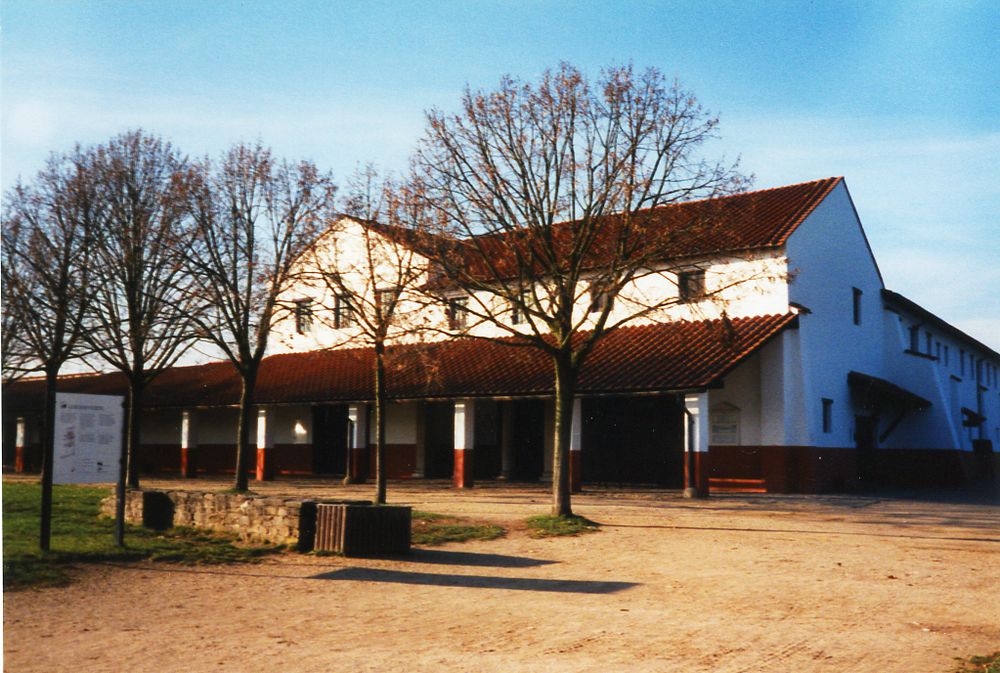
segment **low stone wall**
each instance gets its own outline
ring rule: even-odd
[[[315,502],[280,498],[210,492],[175,490],[160,491],[135,489],[126,492],[126,521],[159,529],[165,529],[174,526],[184,526],[236,533],[243,540],[295,545],[304,550],[311,549],[315,530]],[[114,518],[115,500],[112,496],[102,501],[102,514]]]

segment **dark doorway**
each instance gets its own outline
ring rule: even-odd
[[[858,476],[863,483],[869,484],[874,483],[877,478],[876,451],[877,437],[877,418],[873,416],[860,416],[855,416],[855,437],[857,451],[856,455]]]
[[[545,400],[515,400],[504,406],[504,413],[513,413],[513,419],[510,425],[512,435],[512,461],[511,478],[520,481],[538,481],[544,469],[545,433]]]
[[[496,479],[501,472],[502,466],[500,439],[500,411],[499,406],[495,400],[487,399],[480,399],[475,402],[475,419],[474,434],[475,432],[474,478],[478,480],[489,480]]]
[[[425,478],[448,478],[452,476],[454,462],[454,402],[428,402],[423,405],[425,436]]]
[[[582,477],[584,482],[613,485],[626,484],[647,484],[673,488],[682,488],[684,471],[683,432],[683,410],[672,397],[647,396],[649,397],[585,398],[582,402]]]
[[[345,474],[347,457],[348,425],[347,407],[343,405],[321,405],[313,407],[313,469],[315,474],[336,475],[342,476]]]

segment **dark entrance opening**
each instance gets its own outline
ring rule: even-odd
[[[451,478],[454,467],[454,402],[426,402],[423,407],[424,416],[425,468],[425,478]]]
[[[348,433],[348,418],[346,405],[319,405],[313,407],[313,470],[315,474],[334,475],[344,476],[346,470]]]
[[[671,397],[648,396],[642,397],[587,398],[582,400],[582,476],[584,482],[612,485],[635,484],[647,484],[673,488],[682,488],[684,483],[683,408]]]
[[[870,484],[874,483],[877,478],[876,451],[877,435],[877,418],[873,416],[865,416],[857,415],[855,419],[856,460],[858,477],[863,483]]]
[[[514,416],[509,426],[512,434],[511,443],[512,460],[511,479],[521,481],[537,481],[542,475],[544,468],[545,434],[545,400],[515,400],[504,405],[503,413],[509,413]]]
[[[502,464],[500,437],[500,411],[498,403],[491,399],[480,399],[475,401],[475,424],[474,428],[475,440],[474,464],[473,466],[474,478],[478,480],[490,480],[495,479],[501,474]]]

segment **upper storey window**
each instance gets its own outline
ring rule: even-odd
[[[610,292],[599,283],[592,282],[589,287],[590,302],[588,309],[588,313],[596,313],[604,311],[606,307],[610,310],[614,300]]]
[[[449,326],[450,330],[459,330],[468,327],[468,297],[455,297],[448,300],[447,311]]]
[[[384,288],[376,290],[376,299],[378,303],[379,310],[383,320],[388,320],[394,311],[399,292],[398,288]]]
[[[679,301],[685,303],[692,302],[704,297],[706,293],[705,284],[705,270],[691,270],[678,273],[678,285]]]
[[[860,326],[862,317],[862,298],[863,292],[860,288],[852,287],[853,298],[852,302],[853,318],[853,323]]]
[[[312,301],[309,299],[301,299],[294,302],[294,310],[295,326],[297,334],[307,334],[311,329],[313,321],[313,316]]]
[[[338,295],[335,297],[334,312],[334,326],[338,329],[342,329],[350,326],[354,324],[354,319],[353,310],[347,295]]]

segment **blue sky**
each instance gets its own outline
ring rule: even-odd
[[[307,157],[332,170],[343,184],[358,162],[372,161],[387,169],[401,169],[423,125],[423,109],[454,107],[464,86],[492,87],[505,72],[529,79],[565,59],[596,75],[602,65],[625,62],[656,67],[679,79],[722,119],[718,151],[741,160],[760,188],[844,174],[887,284],[1000,351],[1000,2],[919,2],[313,2],[33,2],[6,0],[0,5],[2,188],[36,172],[50,151],[104,140],[122,130],[139,127],[161,134],[191,155],[215,154],[234,141],[260,139],[288,158]]]

